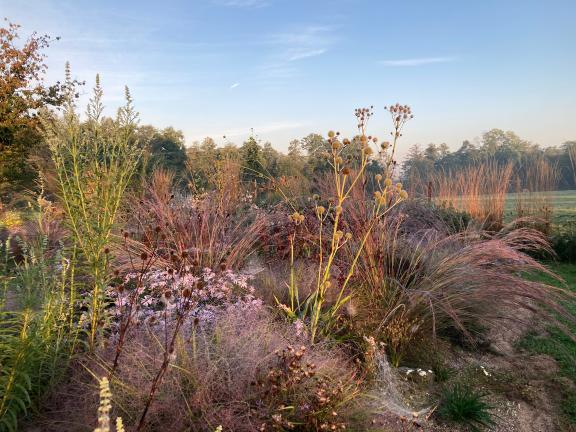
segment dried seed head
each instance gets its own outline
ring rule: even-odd
[[[342,170],[342,174],[346,176],[349,176],[350,174],[350,169],[348,167],[344,167]]]
[[[335,136],[335,132],[331,130],[331,131],[328,132],[328,136],[329,138],[333,138]]]
[[[383,176],[380,174],[376,174],[375,179],[378,183],[379,182],[382,180]]]
[[[405,190],[401,190],[400,193],[400,198],[403,199],[407,199],[408,197],[408,192]]]
[[[385,186],[388,187],[392,185],[392,180],[390,178],[386,178],[384,182]]]
[[[142,252],[140,256],[141,260],[145,261],[146,260],[148,259],[148,254],[146,252]]]

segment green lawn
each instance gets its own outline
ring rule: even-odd
[[[546,335],[541,335],[534,333],[530,333],[524,337],[520,344],[521,347],[535,353],[547,354],[555,359],[559,365],[561,374],[570,379],[576,384],[576,342],[563,332],[557,326],[548,326]],[[564,264],[555,264],[551,266],[555,272],[564,278],[567,283],[569,288],[576,293],[576,265]],[[562,406],[563,410],[572,423],[576,424],[576,391],[568,389],[566,389]],[[576,299],[566,304],[566,308],[576,316]],[[576,324],[567,324],[573,336],[576,335]],[[549,280],[547,282],[557,283]]]
[[[576,223],[576,190],[569,190],[567,191],[559,191],[545,192],[533,194],[525,193],[519,194],[515,193],[511,193],[507,195],[505,210],[506,219],[510,220],[516,218],[516,202],[520,198],[539,206],[545,197],[552,204],[553,218],[554,225],[564,225],[568,223]]]

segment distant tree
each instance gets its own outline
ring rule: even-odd
[[[264,181],[263,173],[264,161],[262,149],[254,137],[250,137],[244,143],[240,149],[242,164],[242,177],[244,181],[255,181],[259,183]]]
[[[262,157],[266,174],[274,178],[278,177],[280,172],[280,164],[281,154],[276,150],[272,146],[270,142],[266,142],[262,148]]]

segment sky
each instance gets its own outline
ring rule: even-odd
[[[404,0],[254,0],[122,1],[0,0],[0,15],[22,26],[22,35],[34,31],[62,37],[47,50],[48,82],[62,79],[65,62],[70,61],[74,77],[88,82],[83,92],[87,94],[96,74],[100,74],[110,115],[122,101],[124,84],[129,86],[143,124],[181,129],[188,145],[209,135],[219,143],[230,141],[241,144],[250,134],[284,152],[292,139],[335,129],[351,137],[356,132],[355,107],[375,106],[368,132],[384,139],[390,130],[390,120],[383,107],[392,103],[410,104],[415,117],[406,127],[400,149],[400,156],[413,144],[444,143],[456,150],[465,139],[474,140],[491,128],[510,129],[522,137],[545,147],[576,139],[576,0],[557,0]]]

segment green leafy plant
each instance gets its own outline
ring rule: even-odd
[[[77,326],[70,326],[73,312],[70,308],[69,277],[71,270],[64,259],[60,263],[62,275],[54,274],[54,266],[35,269],[33,265],[27,264],[17,271],[30,281],[35,277],[37,288],[42,295],[40,302],[36,309],[27,308],[21,311],[0,311],[0,431],[13,431],[18,429],[18,422],[21,417],[26,415],[44,393],[61,375],[66,368],[73,351],[78,334]],[[39,272],[46,272],[39,277]]]
[[[87,121],[82,124],[73,102],[73,98],[69,97],[65,105],[63,120],[54,122],[46,122],[47,137],[56,171],[60,196],[70,230],[77,245],[88,265],[92,279],[90,318],[90,345],[94,346],[97,330],[100,324],[104,297],[103,292],[107,278],[106,268],[108,257],[106,246],[110,240],[124,194],[140,158],[141,151],[134,136],[138,116],[133,107],[131,97],[127,87],[125,92],[126,102],[125,106],[119,109],[115,120],[106,119],[102,116],[104,108],[102,101],[103,92],[97,75],[93,96],[87,107]]]
[[[487,395],[476,390],[467,385],[460,384],[456,384],[444,390],[437,413],[439,417],[449,421],[466,425],[470,429],[475,431],[495,425],[491,411],[492,407],[485,399]]]

